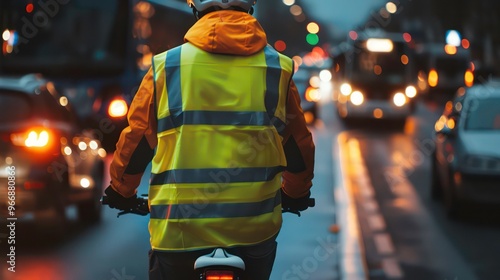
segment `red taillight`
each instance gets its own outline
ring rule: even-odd
[[[207,271],[205,274],[205,276],[206,280],[233,280],[234,278],[234,274],[232,271],[220,270],[216,270],[212,271]]]
[[[45,188],[45,183],[36,181],[27,181],[24,183],[24,187],[26,190],[30,190],[41,189]]]
[[[44,149],[50,146],[52,142],[54,137],[50,131],[44,128],[35,128],[29,130],[25,132],[18,133],[14,133],[10,135],[10,139],[13,144],[17,146],[21,146],[31,148],[40,149]]]

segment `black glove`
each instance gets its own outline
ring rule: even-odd
[[[289,196],[281,189],[281,199],[282,209],[289,211],[295,212],[300,211],[304,211],[304,210],[313,205],[310,205],[310,194],[311,196],[310,190],[305,196],[298,198],[292,198]]]
[[[105,193],[107,196],[109,208],[115,208],[119,210],[128,210],[136,208],[138,206],[137,197],[135,194],[131,197],[127,198],[124,197],[113,189],[110,185],[105,189]]]

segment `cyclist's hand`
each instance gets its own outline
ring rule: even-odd
[[[309,190],[308,195],[298,198],[292,198],[289,196],[281,189],[281,198],[282,208],[286,210],[295,212],[299,211],[303,211],[307,209],[310,205],[310,203],[309,199],[311,194]]]
[[[105,194],[107,195],[108,199],[108,204],[110,208],[115,208],[119,210],[128,210],[133,209],[137,207],[137,197],[134,193],[134,196],[127,198],[124,197],[113,189],[110,185],[105,190]]]

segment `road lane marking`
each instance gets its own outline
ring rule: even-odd
[[[363,203],[363,206],[364,210],[368,213],[372,212],[376,212],[375,213],[379,211],[379,207],[377,202],[373,200],[369,201],[367,201]]]
[[[372,231],[383,231],[386,229],[386,225],[385,221],[383,217],[380,213],[375,213],[371,215],[369,215],[368,222],[369,225]]]
[[[386,274],[387,277],[390,278],[394,279],[403,278],[404,274],[399,265],[399,263],[396,259],[392,258],[387,258],[383,259],[381,264],[383,269]]]
[[[389,234],[385,232],[383,233],[379,233],[375,234],[373,238],[374,240],[375,246],[379,255],[389,255],[394,253],[395,251],[394,246],[392,242],[392,240]]]
[[[386,230],[386,223],[384,217],[380,212],[380,208],[375,198],[375,190],[371,182],[367,168],[362,156],[359,141],[354,138],[348,139],[345,132],[338,135],[339,155],[339,161],[344,191],[347,192],[344,199],[349,198],[347,207],[352,214],[348,216],[350,226],[355,225],[356,236],[352,237],[351,242],[356,239],[359,243],[360,252],[365,253],[363,245],[361,232],[359,226],[358,214],[356,210],[356,194],[359,201],[361,211],[364,211],[370,230],[374,233],[372,237],[377,252],[381,260],[383,270],[385,275],[390,278],[396,279],[404,276],[398,261],[394,258],[395,250],[390,234]],[[363,263],[366,268],[366,256],[363,255]]]
[[[344,151],[348,151],[345,147],[346,133],[341,133],[337,139],[337,143],[333,142],[333,155],[334,162],[339,162],[334,167],[334,174],[339,174],[336,176],[335,189],[336,207],[337,219],[341,227],[339,234],[339,242],[342,251],[341,258],[340,273],[342,279],[355,280],[363,280],[367,279],[366,267],[364,255],[364,249],[361,240],[360,232],[356,208],[354,201],[352,186],[344,163],[347,159]],[[337,151],[338,160],[334,157]]]

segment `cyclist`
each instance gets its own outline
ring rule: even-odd
[[[185,35],[185,43],[154,56],[152,67],[145,76],[133,100],[128,117],[129,125],[120,135],[110,168],[111,184],[105,191],[111,207],[123,210],[133,208],[136,198],[136,190],[147,165],[152,161],[152,172],[149,190],[151,248],[149,274],[150,279],[194,279],[193,264],[196,258],[221,247],[245,260],[247,279],[269,279],[276,253],[276,238],[282,223],[282,207],[305,211],[312,184],[314,159],[314,143],[310,132],[306,126],[296,86],[292,80],[293,62],[267,44],[266,33],[252,14],[256,0],[187,0],[198,20]]]

